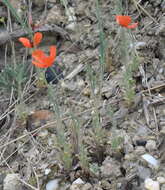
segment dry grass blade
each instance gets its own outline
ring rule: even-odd
[[[32,131],[17,138],[12,140],[11,141],[6,143],[1,146],[0,145],[0,149],[10,144],[22,139],[23,138],[30,134],[35,134],[39,132],[41,130],[45,128],[47,128],[54,125],[58,122],[57,121],[53,121],[53,122],[48,123],[44,125],[43,126],[36,129]],[[79,116],[86,113],[90,112],[94,109],[88,109],[83,112],[78,113],[74,116]],[[113,100],[109,102],[106,106],[112,105],[113,103],[117,103],[121,101],[121,99],[117,100]],[[72,118],[73,117],[67,116],[69,117],[62,118],[62,121],[65,121]],[[99,106],[98,109],[102,107],[103,106]]]
[[[150,88],[150,91],[155,91],[153,90],[159,91],[163,89],[165,89],[165,82],[162,82],[162,84],[155,86]],[[144,93],[148,92],[148,89],[144,90],[141,92]]]
[[[70,80],[72,79],[79,73],[84,69],[84,65],[83,64],[79,64],[72,72],[65,77],[65,79]]]
[[[143,108],[146,121],[146,122],[149,127],[150,121],[150,116],[148,108],[149,104],[149,103],[145,96],[143,96]]]
[[[137,11],[139,7],[149,18],[150,18],[157,24],[159,23],[147,12],[149,11],[147,11],[139,4],[140,3],[135,0],[132,0],[135,5],[135,6],[137,9]]]

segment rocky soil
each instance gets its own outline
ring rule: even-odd
[[[57,55],[56,62],[53,68],[60,79],[55,81],[52,88],[53,98],[50,98],[49,90],[42,80],[33,75],[30,52],[26,51],[18,41],[18,37],[28,35],[21,28],[14,16],[8,12],[6,6],[0,1],[0,75],[3,75],[4,68],[13,63],[14,58],[19,63],[25,63],[29,77],[23,91],[23,102],[19,103],[17,99],[18,93],[8,85],[11,80],[5,79],[6,83],[5,92],[0,81],[0,190],[29,190],[33,189],[40,190],[136,190],[165,190],[165,90],[165,0],[150,0],[132,1],[123,1],[124,13],[132,16],[133,21],[138,21],[138,28],[132,30],[136,50],[141,58],[138,69],[134,74],[135,86],[135,96],[133,104],[129,106],[125,104],[121,84],[123,63],[118,55],[113,51],[118,45],[115,38],[119,27],[115,20],[115,1],[109,0],[100,1],[100,13],[103,26],[103,30],[107,44],[105,49],[106,59],[105,64],[104,79],[100,90],[95,89],[94,96],[102,95],[97,105],[99,113],[99,123],[104,133],[99,145],[96,143],[93,132],[94,104],[93,93],[90,87],[90,80],[87,74],[89,64],[93,71],[92,76],[99,77],[100,39],[96,0],[69,0],[65,1],[53,0],[38,0],[30,1],[11,0],[11,4],[22,18],[26,19],[30,10],[37,31],[41,31],[44,36],[41,48],[48,51],[51,44],[57,45]],[[59,158],[59,148],[56,142],[59,125],[53,109],[53,102],[57,102],[60,108],[60,113],[68,142],[76,149],[73,153],[72,167],[67,171],[62,162]],[[77,157],[76,140],[72,130],[75,125],[75,120],[79,120],[81,142],[85,146],[89,162],[88,169],[84,169]],[[54,74],[48,69],[45,76],[50,78]]]

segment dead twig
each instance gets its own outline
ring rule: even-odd
[[[58,35],[63,39],[69,40],[71,41],[70,37],[67,31],[66,31],[62,28],[56,25],[50,25],[46,24],[34,30],[34,32],[52,32],[56,34],[57,35]],[[19,38],[20,37],[28,35],[28,31],[25,31],[24,29],[20,29],[12,32],[4,31],[6,32],[1,32],[0,35],[0,45],[2,45],[6,43],[11,40],[15,40]]]
[[[148,11],[143,8],[139,3],[140,2],[135,1],[137,0],[132,0],[135,5],[135,6],[138,10],[139,8],[150,18],[157,24],[158,24],[158,21],[151,16],[148,12]]]
[[[164,83],[157,86],[152,87],[151,86],[150,91],[160,90],[159,91],[165,88],[165,82],[162,82]],[[144,93],[148,92],[148,89],[144,90],[140,92]]]

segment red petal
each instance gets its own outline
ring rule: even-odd
[[[47,66],[48,67],[52,66],[54,62],[54,58],[48,57],[49,58],[45,59],[45,62]]]
[[[44,52],[43,51],[38,49],[33,51],[32,54],[32,58],[33,56],[34,60],[32,60],[32,63],[38,67],[42,68],[46,68],[51,66],[52,65],[53,65],[55,59],[56,53],[56,48],[55,46],[51,46],[50,49],[50,56],[46,56]]]
[[[56,46],[50,46],[50,57],[51,57],[55,58],[56,56]]]
[[[126,27],[131,23],[131,17],[130,16],[120,15],[116,15],[116,22],[121,25],[121,26]]]
[[[36,60],[32,60],[32,63],[38,67],[42,68],[46,68],[51,66],[54,62],[55,61],[51,59],[53,58],[47,57],[46,56],[43,60],[38,57]]]
[[[46,64],[37,62],[37,61],[32,60],[32,63],[36,66],[40,68],[47,68],[48,66]]]
[[[45,58],[45,56],[46,56],[42,50],[36,49],[38,50],[34,50],[32,53],[32,56],[33,58],[43,60],[41,59]]]
[[[32,48],[32,45],[29,39],[27,38],[20,37],[18,40],[22,43],[25,47]]]
[[[33,40],[33,45],[36,46],[40,43],[43,37],[42,33],[38,32],[37,31],[34,35]]]
[[[136,28],[138,24],[139,23],[134,23],[132,24],[127,26],[127,28],[132,29]]]

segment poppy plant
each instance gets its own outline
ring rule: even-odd
[[[50,54],[48,57],[42,50],[38,49],[34,50],[32,53],[32,59],[33,57],[32,63],[36,66],[40,68],[47,68],[51,66],[52,66],[53,62],[54,63],[56,55],[56,46],[50,46]]]
[[[33,41],[31,42],[28,38],[22,37],[19,38],[19,40],[25,47],[30,48],[36,47],[41,41],[43,37],[42,33],[38,32],[36,32],[33,37]]]
[[[125,27],[131,29],[136,28],[138,24],[139,23],[132,23],[131,25],[132,20],[130,16],[122,15],[116,15],[116,22],[123,27]]]

